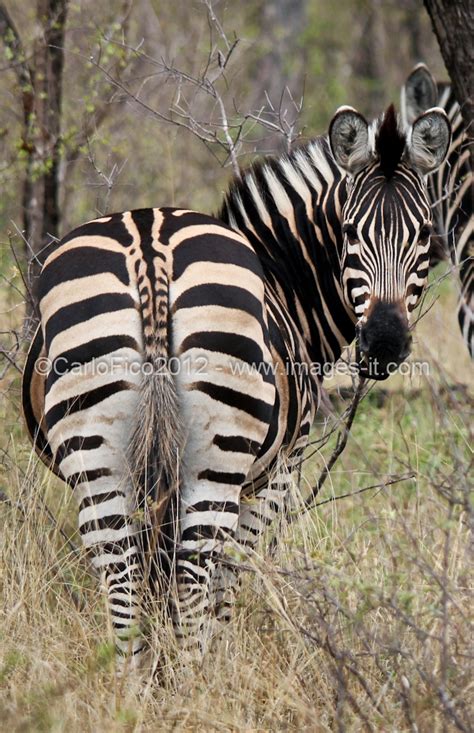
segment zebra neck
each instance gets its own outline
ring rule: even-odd
[[[355,333],[354,318],[345,304],[340,285],[340,255],[342,248],[340,213],[346,193],[341,174],[334,162],[325,139],[319,139],[287,156],[265,160],[250,169],[241,180],[233,182],[218,217],[244,235],[251,244],[259,257],[268,287],[288,314],[303,338],[309,361],[319,364],[334,363],[340,356],[343,346],[353,340]]]
[[[447,160],[439,169],[429,176],[428,183],[429,194],[433,209],[435,230],[442,244],[441,249],[446,256],[450,256],[454,265],[459,266],[461,255],[458,249],[462,250],[458,243],[467,240],[473,233],[472,213],[474,204],[474,188],[472,184],[472,174],[470,152],[470,139],[465,129],[461,110],[450,84],[446,83],[438,83],[438,106],[445,110],[451,123],[452,139]],[[462,238],[461,235],[467,226],[469,229]]]

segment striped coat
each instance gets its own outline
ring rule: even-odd
[[[445,161],[441,167],[429,177],[428,193],[433,209],[434,228],[436,236],[433,241],[432,265],[436,265],[442,259],[450,260],[455,270],[459,287],[458,321],[461,332],[470,354],[474,359],[474,181],[470,156],[470,139],[464,124],[460,106],[449,83],[436,83],[425,64],[418,64],[408,77],[402,89],[401,102],[402,115],[406,125],[412,124],[416,117],[430,107],[437,105],[446,111],[452,127],[452,141]]]
[[[43,460],[72,487],[78,500],[81,537],[104,581],[119,654],[139,662],[146,645],[140,622],[151,597],[166,597],[182,647],[205,646],[213,628],[230,614],[237,573],[221,562],[229,548],[254,544],[282,507],[293,462],[304,446],[319,400],[321,367],[338,359],[343,345],[358,335],[364,359],[360,370],[369,376],[386,378],[390,362],[401,362],[410,346],[409,320],[427,276],[431,213],[422,176],[442,162],[449,143],[449,124],[441,111],[426,112],[405,137],[400,131],[392,108],[371,127],[357,111],[343,107],[332,120],[329,136],[276,161],[257,166],[231,187],[219,219],[182,209],[146,209],[107,216],[81,226],[52,247],[39,278],[41,323],[29,352],[23,382],[23,405],[28,429]]]

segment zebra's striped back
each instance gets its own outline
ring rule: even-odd
[[[470,154],[470,139],[464,124],[460,107],[450,83],[436,83],[425,65],[420,63],[410,74],[402,90],[402,112],[406,125],[411,124],[417,116],[435,104],[445,110],[452,126],[452,138],[448,155],[443,165],[429,177],[428,189],[430,202],[433,208],[436,239],[436,246],[432,254],[432,265],[436,265],[441,258],[449,258],[458,275],[460,286],[458,318],[461,332],[472,357],[474,357],[474,182]]]
[[[340,221],[342,206],[346,197],[343,176],[332,155],[327,138],[320,138],[290,155],[257,163],[243,175],[242,180],[233,182],[218,216],[248,239],[259,256],[269,288],[283,304],[304,337],[311,361],[318,364],[331,364],[337,360],[344,345],[351,342],[354,336],[354,314],[344,300],[341,285],[341,266],[340,262],[343,240]]]

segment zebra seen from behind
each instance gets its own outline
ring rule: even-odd
[[[437,171],[429,176],[428,193],[433,210],[434,235],[433,239],[432,266],[436,265],[442,259],[449,259],[456,270],[460,286],[458,312],[458,321],[462,335],[472,358],[474,358],[474,180],[470,156],[470,146],[472,142],[463,122],[460,106],[449,83],[437,83],[425,65],[419,63],[409,75],[402,89],[401,98],[401,110],[403,119],[407,127],[424,111],[436,105],[445,110],[451,123],[452,139],[446,160]]]
[[[410,318],[425,284],[429,262],[431,212],[424,177],[442,163],[450,142],[450,123],[441,109],[424,112],[405,133],[400,131],[393,106],[371,126],[356,110],[344,106],[334,116],[328,134],[281,158],[262,160],[231,185],[218,219],[192,211],[166,208],[137,210],[103,217],[79,227],[52,246],[40,276],[40,325],[29,352],[23,379],[23,404],[28,430],[43,461],[72,487],[79,504],[79,526],[84,544],[102,575],[120,657],[139,663],[147,643],[140,630],[149,595],[170,591],[170,607],[176,634],[183,648],[204,647],[213,627],[231,613],[236,572],[220,562],[230,546],[252,547],[282,508],[288,483],[278,469],[304,448],[319,399],[321,379],[316,368],[334,362],[357,334],[364,357],[360,370],[368,377],[383,378],[406,357],[410,347]]]

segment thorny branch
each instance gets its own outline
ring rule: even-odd
[[[228,111],[225,96],[229,89],[226,74],[240,42],[239,38],[230,39],[226,33],[214,10],[212,0],[202,0],[202,4],[207,8],[209,28],[209,47],[203,69],[199,75],[194,75],[176,67],[164,58],[155,59],[142,50],[143,40],[134,46],[111,39],[107,42],[129,53],[139,62],[156,70],[145,76],[138,89],[132,89],[131,84],[113,73],[102,64],[100,51],[86,60],[101,73],[110,85],[122,94],[120,101],[129,100],[160,121],[188,131],[200,140],[223,166],[230,163],[235,177],[240,177],[239,158],[245,153],[243,144],[250,141],[250,137],[256,126],[282,135],[286,142],[286,150],[290,150],[298,134],[297,122],[303,106],[303,96],[298,103],[287,86],[282,92],[278,107],[274,106],[266,94],[266,103],[257,110],[239,111],[234,99],[231,100],[232,113]],[[147,102],[142,93],[147,81],[158,75],[174,82],[176,87],[166,113]],[[207,103],[205,117],[199,111],[200,104],[203,100],[203,95],[214,101],[211,109]],[[219,152],[224,154],[223,160],[219,160]],[[199,94],[186,95],[188,90]],[[218,114],[213,117],[214,109]]]
[[[122,162],[120,166],[114,162],[108,174],[100,168],[97,163],[93,152],[90,139],[87,138],[88,159],[99,180],[99,183],[93,183],[89,182],[88,186],[95,187],[105,187],[106,190],[103,202],[97,202],[96,206],[96,210],[99,216],[103,216],[107,212],[109,199],[113,188],[127,163],[127,158]]]
[[[309,506],[307,507],[308,509],[320,506],[337,501],[338,500],[358,495],[370,491],[381,490],[389,486],[405,481],[409,480],[415,477],[415,473],[410,473],[405,475],[397,476],[391,478],[378,483],[367,486],[352,492],[347,492],[347,493],[329,497],[329,498],[319,502],[314,502]]]

